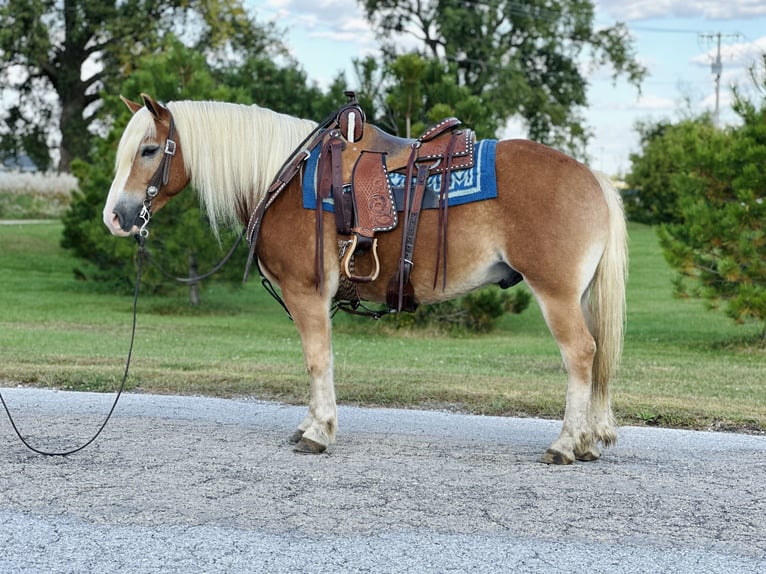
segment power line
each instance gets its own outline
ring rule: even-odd
[[[684,34],[692,34],[694,35],[703,34],[702,30],[697,30],[681,28],[663,28],[639,26],[631,25],[626,23],[626,25],[630,31],[637,31],[655,33]]]

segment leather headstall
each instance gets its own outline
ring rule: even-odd
[[[175,139],[175,125],[173,117],[168,110],[169,116],[169,123],[168,132],[163,151],[163,155],[160,163],[147,185],[145,198],[143,202],[142,208],[136,219],[136,223],[139,227],[139,231],[138,236],[142,239],[146,239],[149,234],[148,226],[151,216],[151,202],[156,197],[163,186],[167,185],[169,178],[171,158],[175,157],[177,145]]]

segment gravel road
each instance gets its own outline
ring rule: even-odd
[[[303,408],[256,401],[129,394],[123,397],[112,420],[96,443],[70,458],[48,458],[30,453],[17,440],[5,416],[0,422],[0,571],[17,573],[330,572],[434,573],[451,572],[629,573],[662,572],[747,573],[766,572],[766,437],[759,436],[626,427],[621,430],[619,444],[596,462],[555,468],[535,462],[559,431],[559,421],[471,416],[451,413],[341,407],[339,443],[322,456],[303,456],[292,453],[286,440],[304,414]],[[4,387],[2,391],[24,433],[41,449],[65,449],[85,439],[111,405],[109,395]]]

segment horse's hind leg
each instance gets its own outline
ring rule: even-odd
[[[334,441],[337,428],[337,416],[333,375],[333,364],[331,342],[331,324],[328,301],[316,292],[301,294],[291,293],[288,289],[283,289],[283,295],[300,335],[305,363],[311,382],[309,407],[307,415],[291,438],[295,452],[315,454],[323,452]]]
[[[568,297],[554,296],[534,289],[534,285],[530,285],[537,296],[547,323],[551,332],[558,343],[568,376],[565,414],[561,433],[543,455],[540,461],[551,464],[571,464],[575,459],[584,460],[596,460],[600,454],[590,420],[591,384],[593,362],[596,351],[596,343],[588,327],[580,303],[580,298],[575,293]]]

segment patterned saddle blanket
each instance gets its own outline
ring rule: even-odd
[[[496,140],[483,140],[476,143],[476,160],[473,168],[451,171],[448,192],[448,202],[451,207],[472,202],[497,198],[497,189],[495,171],[495,154]],[[302,191],[304,209],[316,209],[317,187],[317,167],[319,163],[320,145],[312,150],[305,166]],[[438,209],[442,174],[436,174],[429,177],[423,199],[423,209]],[[406,176],[399,172],[388,172],[388,178],[398,212],[403,210],[405,183]],[[331,196],[323,201],[324,210],[333,211],[333,200]]]

